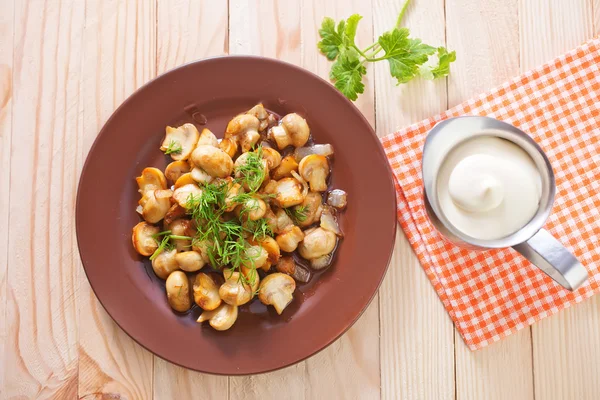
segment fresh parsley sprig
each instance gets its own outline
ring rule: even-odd
[[[428,79],[432,79],[448,76],[450,64],[456,60],[456,55],[454,51],[450,52],[444,47],[433,47],[424,43],[419,39],[409,37],[410,33],[408,29],[400,27],[400,23],[408,6],[409,0],[407,0],[404,5],[398,17],[396,25],[393,29],[382,34],[375,43],[361,50],[355,42],[355,38],[358,24],[363,17],[357,14],[352,15],[346,20],[342,20],[336,25],[335,21],[328,17],[324,18],[319,33],[322,40],[318,42],[318,49],[333,63],[329,75],[335,86],[339,90],[348,98],[354,101],[364,92],[363,78],[367,71],[365,65],[368,62],[388,61],[391,75],[396,79],[398,84],[406,83],[418,76]]]

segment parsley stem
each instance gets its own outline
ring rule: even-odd
[[[406,0],[401,10],[396,22],[396,28],[400,29],[402,18],[403,20],[404,15],[407,10],[410,0]]]
[[[364,57],[370,60],[373,59],[374,56],[379,53],[382,49],[380,46],[379,48],[374,51],[370,54],[369,54]]]
[[[378,45],[378,42],[376,42],[366,48],[361,52],[359,51],[360,54],[362,55],[362,54],[367,52],[367,51],[372,49],[373,48]]]

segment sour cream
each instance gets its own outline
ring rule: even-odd
[[[461,143],[452,150],[442,164],[438,173],[437,190],[439,201],[442,211],[450,223],[465,234],[477,239],[492,240],[505,237],[517,231],[527,224],[537,212],[541,196],[542,182],[540,173],[530,156],[519,146],[507,140],[491,136],[479,136]]]

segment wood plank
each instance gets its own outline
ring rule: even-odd
[[[577,398],[575,399],[596,399],[600,397],[600,368],[597,361],[600,357],[600,298],[597,296],[543,320],[532,326],[535,394],[537,398],[551,399]],[[591,3],[584,1],[565,3],[558,0],[547,1],[537,0],[522,0],[520,6],[522,69],[529,69],[545,62],[576,46],[594,35],[594,21]],[[548,38],[540,42],[539,37]]]
[[[448,0],[446,4],[447,45],[457,51],[457,60],[448,86],[449,105],[453,106],[483,91],[488,90],[519,73],[519,51],[518,0],[491,0],[484,2],[477,2],[466,0]],[[525,329],[499,342],[476,352],[470,352],[457,332],[455,341],[456,359],[456,396],[461,399],[533,399],[533,386],[530,329]]]
[[[283,393],[294,398],[379,398],[379,372],[378,306],[376,298],[361,318],[349,332],[327,349],[306,361],[280,371],[253,377],[230,378],[231,398],[276,398]],[[331,2],[305,1],[301,3],[297,1],[262,1],[250,4],[246,1],[230,1],[230,49],[232,53],[258,54],[277,58],[300,65],[324,77],[328,74],[329,62],[317,52],[318,28],[324,15],[336,18],[348,17],[350,12],[358,12],[364,16],[358,34],[359,40],[370,43],[372,39],[371,10],[370,2],[353,1],[350,5],[340,0]],[[369,120],[374,123],[373,84],[367,81],[367,88],[358,105]]]
[[[137,88],[156,75],[156,60],[155,27],[156,17],[155,2],[101,1],[89,0],[86,4],[86,21],[82,92],[83,103],[82,162],[102,125],[120,103]],[[152,369],[154,356],[137,344],[122,331],[106,313],[94,295],[85,276],[82,272],[80,278],[79,309],[80,327],[79,366],[79,398],[108,398],[149,399],[153,394]]]
[[[8,331],[8,326],[6,318],[7,292],[8,250],[10,178],[13,89],[13,67],[14,13],[14,0],[4,2],[4,12],[0,14],[0,37],[4,38],[0,42],[0,226],[4,227],[0,231],[0,366],[0,371],[4,371],[7,367],[6,362],[6,356],[8,351],[5,347]],[[4,398],[3,394],[5,390],[4,379],[4,374],[0,372],[0,398]]]
[[[6,311],[7,336],[4,346],[5,367],[0,370],[4,376],[3,395],[7,398],[74,398],[77,394],[77,318],[76,297],[78,268],[74,237],[73,213],[76,182],[77,135],[80,83],[81,56],[84,7],[80,2],[70,1],[62,3],[14,2],[14,40],[12,121],[20,132],[11,143],[10,190],[8,253],[9,272],[7,276]]]
[[[296,64],[301,64],[300,39],[300,2],[291,1],[263,0],[256,1],[244,0],[229,0],[229,49],[231,54],[246,54],[259,55],[281,59]],[[230,400],[241,399],[267,399],[276,398],[283,394],[291,400],[305,398],[305,386],[306,364],[302,362],[294,366],[275,372],[253,376],[229,378],[230,389],[229,396]]]
[[[228,7],[227,2],[216,2],[209,0],[198,1],[194,0],[159,0],[157,11],[157,73],[160,74],[181,64],[206,57],[226,54],[229,46],[228,35]],[[228,377],[202,374],[176,366],[155,356],[154,361],[154,399],[177,399],[200,398],[212,399],[227,398],[228,394]]]
[[[592,7],[593,13],[593,29],[594,35],[596,35],[600,34],[600,0],[592,0],[591,9]]]
[[[405,236],[399,227],[394,253],[387,276],[380,291],[381,351],[382,397],[386,399],[454,399],[454,330],[452,322],[424,272]],[[377,131],[380,136],[394,132],[398,127],[405,126],[444,111],[447,104],[446,79],[431,81],[417,80],[405,85],[398,86],[390,75],[388,63],[376,63],[375,68],[376,81]],[[420,38],[430,45],[443,45],[445,41],[445,20],[443,0],[434,0],[425,5],[420,2],[411,3],[404,18],[402,25],[410,28],[412,36]],[[377,36],[395,25],[402,2],[392,3],[379,0],[375,7],[374,29]]]
[[[320,398],[373,399],[381,397],[379,308],[379,297],[377,295],[361,317],[349,331],[328,348],[306,361],[306,377],[305,381],[306,395],[307,399]],[[324,56],[320,54],[316,45],[319,40],[318,31],[325,15],[337,21],[356,13],[363,16],[357,31],[356,41],[365,47],[373,43],[373,5],[371,0],[343,0],[329,1],[314,0],[303,2],[302,15],[302,66],[327,80],[331,64]],[[365,85],[365,90],[355,104],[371,124],[375,127],[375,96],[374,71],[369,65]]]
[[[520,39],[521,71],[526,71],[554,58],[564,52],[573,48],[594,36],[594,21],[591,1],[580,1],[564,2],[560,0],[520,0],[519,6]]]
[[[299,64],[301,59],[300,47],[300,4],[290,2],[262,1],[255,3],[244,1],[231,0],[229,6],[230,28],[229,37],[230,53],[235,54],[250,54],[268,56]],[[230,377],[230,399],[250,399],[273,398],[284,393],[292,399],[303,399],[305,395],[304,390],[305,363],[303,362],[289,368],[271,373],[246,377]],[[257,21],[261,22],[260,26]]]

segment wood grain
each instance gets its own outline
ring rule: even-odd
[[[198,1],[194,0],[160,0],[157,4],[157,52],[156,57],[158,74],[188,62],[212,56],[226,54],[228,50],[228,2],[216,2],[209,0]],[[154,399],[189,399],[193,398],[212,399],[228,398],[228,377],[203,374],[176,366],[155,356],[154,361]]]
[[[8,244],[9,237],[10,177],[12,120],[13,88],[13,75],[14,1],[5,1],[3,11],[0,15],[0,37],[4,39],[0,40],[0,226],[5,228],[0,230],[0,398],[4,397],[5,388],[3,371],[7,369],[6,357],[10,349],[5,346],[9,327],[6,320],[7,288],[8,255],[9,251]]]
[[[394,254],[380,292],[382,399],[454,399],[454,329],[452,323],[401,229],[399,227]],[[379,63],[375,66],[377,117],[377,132],[380,137],[393,132],[399,127],[408,125],[444,111],[447,105],[446,80],[428,81],[420,80],[398,87],[390,75],[388,63]],[[418,37],[428,44],[445,45],[444,14],[444,0],[430,1],[427,8],[417,2],[410,4],[402,24],[410,29],[413,36]],[[379,35],[394,26],[401,5],[381,0],[376,2],[374,24],[375,34]]]
[[[594,339],[600,337],[600,299],[595,297],[553,316],[547,318],[532,326],[534,372],[536,397],[546,399],[600,399],[600,368],[597,363],[600,358],[600,343]],[[559,55],[592,37],[594,33],[594,23],[591,2],[576,2],[568,4],[557,0],[547,1],[529,1],[521,0],[520,7],[522,70],[529,69]],[[544,37],[549,39],[539,42],[538,37]]]
[[[156,11],[154,2],[102,1],[88,0],[86,4],[85,15],[84,54],[82,94],[83,110],[82,154],[86,154],[102,125],[120,103],[138,87],[156,75]],[[153,397],[152,374],[153,356],[125,334],[106,313],[91,290],[84,273],[80,273],[79,311],[80,330],[79,341],[79,398],[100,398],[148,399]]]
[[[506,80],[519,73],[519,51],[518,0],[491,0],[484,2],[475,2],[467,0],[447,0],[446,5],[446,22],[448,46],[457,51],[457,60],[449,80],[448,96],[450,106],[455,105]],[[456,397],[462,399],[528,399],[533,397],[533,385],[530,330],[525,329],[499,342],[476,352],[470,352],[457,332],[455,341],[456,351]]]
[[[82,46],[81,35],[83,28],[83,4],[74,2],[51,5],[40,3],[14,2],[14,28],[12,118],[18,128],[18,139],[11,142],[9,210],[8,264],[6,302],[6,321],[7,325],[5,366],[0,372],[4,375],[3,396],[10,398],[27,398],[74,397],[77,387],[77,317],[76,296],[78,265],[73,250],[75,244],[72,223],[77,172],[75,168],[79,91],[80,54]]]
[[[300,16],[300,2],[280,1],[273,0],[267,1],[261,0],[257,1],[231,0],[229,4],[229,49],[231,54],[247,54],[267,56],[284,60],[298,65],[301,59]],[[264,399],[275,398],[285,393],[286,398],[295,399],[305,399],[304,387],[306,372],[306,364],[302,362],[294,366],[276,372],[246,377],[230,377],[230,399]]]
[[[591,6],[593,18],[593,29],[594,35],[596,35],[600,34],[600,0],[592,0],[591,2]]]
[[[380,376],[379,319],[379,299],[376,295],[368,308],[349,331],[329,347],[306,361],[305,394],[308,399],[327,397],[349,399],[371,399],[380,398],[380,390],[381,380]],[[373,42],[373,5],[370,1],[360,0],[346,1],[342,0],[330,1],[312,0],[303,2],[302,15],[302,66],[327,80],[331,64],[319,51],[316,45],[319,40],[318,30],[324,17],[328,16],[336,20],[349,17],[353,12],[363,16],[357,31],[356,41],[367,46]],[[374,127],[375,119],[373,70],[369,66],[365,82],[365,91],[355,104]]]

